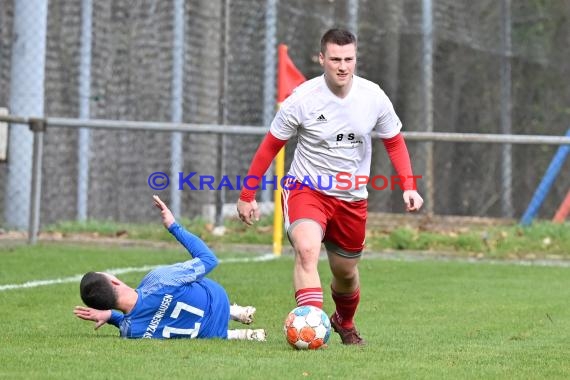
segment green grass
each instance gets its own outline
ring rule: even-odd
[[[0,290],[0,320],[2,324],[0,351],[0,379],[99,379],[103,378],[150,379],[289,379],[293,378],[332,379],[570,379],[570,307],[570,268],[478,263],[474,264],[460,261],[401,261],[380,259],[380,255],[366,254],[361,264],[362,298],[356,322],[369,346],[363,348],[342,346],[334,333],[326,350],[311,352],[298,352],[288,347],[281,332],[283,318],[294,305],[291,282],[292,258],[288,256],[265,262],[222,262],[210,276],[226,286],[231,300],[243,304],[254,304],[258,309],[254,326],[266,328],[270,334],[265,343],[213,340],[136,341],[120,339],[114,326],[105,326],[94,332],[92,324],[75,318],[71,308],[80,303],[77,281],[23,289]],[[182,248],[150,248],[42,243],[36,246],[0,247],[0,285],[69,277],[92,270],[172,263],[186,258]],[[325,294],[325,310],[330,313],[333,308],[328,285],[331,276],[324,260],[320,268]],[[134,287],[146,272],[140,271],[118,276]],[[249,255],[219,251],[221,260]]]
[[[90,220],[83,222],[68,221],[46,226],[43,230],[48,233],[55,233],[64,235],[83,234],[93,237],[127,237],[132,239],[147,240],[172,241],[171,235],[157,222],[146,224],[120,223],[109,221]],[[267,244],[271,245],[273,223],[272,216],[263,216],[255,226],[250,227],[236,219],[225,219],[225,226],[228,232],[222,236],[216,236],[212,234],[213,225],[200,218],[192,219],[182,219],[178,221],[197,235],[209,242],[228,243]]]
[[[528,227],[517,225],[498,225],[483,227],[462,228],[455,231],[424,231],[407,227],[400,227],[388,232],[369,230],[367,238],[367,249],[374,251],[389,249],[394,250],[428,251],[447,252],[454,256],[476,256],[482,258],[505,259],[570,259],[570,225],[566,223],[560,224],[548,222],[538,222]]]
[[[558,224],[539,220],[528,227],[523,227],[517,224],[509,225],[492,225],[484,227],[479,226],[468,228],[454,225],[456,231],[426,231],[404,226],[390,230],[369,228],[367,235],[367,249],[371,251],[397,250],[404,251],[442,251],[465,257],[474,256],[498,259],[528,259],[545,258],[570,259],[570,223]],[[265,216],[255,225],[250,227],[235,219],[226,219],[225,226],[228,232],[223,236],[213,236],[212,231],[213,226],[200,219],[182,220],[183,224],[210,244],[236,243],[272,245],[272,216]],[[44,228],[48,232],[55,232],[67,235],[81,233],[93,236],[122,236],[134,239],[171,241],[170,235],[158,224],[123,224],[108,222],[89,221],[84,223],[74,222],[64,222]],[[288,240],[284,236],[282,245],[289,246]]]

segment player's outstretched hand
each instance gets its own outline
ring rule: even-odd
[[[404,201],[406,206],[406,211],[411,212],[415,212],[419,211],[423,204],[423,199],[416,190],[406,190],[403,194]]]
[[[158,195],[153,195],[154,204],[157,208],[161,210],[162,221],[164,226],[168,229],[175,221],[175,219],[172,213],[165,203],[160,199]]]
[[[245,223],[252,226],[255,222],[259,221],[260,215],[260,211],[256,201],[254,200],[250,202],[242,201],[244,200],[239,199],[237,203],[237,211],[240,219]]]
[[[110,319],[111,315],[111,310],[99,310],[87,307],[80,306],[76,306],[74,310],[74,314],[81,319],[95,322],[95,330],[96,330],[103,325]]]

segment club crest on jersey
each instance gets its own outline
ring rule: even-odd
[[[327,122],[327,120],[323,114],[319,114],[321,115],[315,120],[318,122]]]

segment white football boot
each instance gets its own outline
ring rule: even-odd
[[[248,340],[253,341],[266,341],[266,331],[263,329],[235,329],[231,330],[228,330],[228,339]]]
[[[254,315],[256,311],[256,308],[252,306],[240,306],[236,304],[230,305],[230,316],[231,320],[237,321],[248,325],[252,323],[254,319]]]

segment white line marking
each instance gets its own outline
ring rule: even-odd
[[[59,284],[79,282],[83,276],[83,274],[79,275],[75,275],[67,277],[47,280],[34,280],[19,284],[12,284],[0,285],[0,291],[29,288]],[[103,272],[107,272],[116,275],[140,272],[147,272],[160,266],[158,265],[151,266],[147,265],[148,266],[134,267],[118,268],[103,270]],[[276,255],[271,254],[264,255],[252,258],[236,258],[220,259],[218,263],[234,263],[257,262],[272,260],[276,258]]]
[[[524,266],[534,266],[570,268],[570,261],[544,260],[540,260],[530,261],[526,260],[516,261],[509,261],[478,259],[472,259],[445,257],[422,256],[405,254],[377,254],[379,255],[367,254],[366,259],[381,259],[391,261],[419,261],[438,260],[444,262],[463,262],[471,264],[515,265]],[[83,275],[75,275],[69,277],[46,280],[36,280],[27,282],[20,284],[12,284],[0,285],[0,291],[29,288],[59,284],[76,282],[80,281]],[[272,260],[278,257],[273,254],[270,253],[252,258],[236,258],[220,259],[218,263],[232,263],[259,262]],[[117,275],[128,273],[143,272],[151,270],[161,265],[152,266],[132,267],[109,269],[103,271]],[[326,257],[321,257],[322,261]]]

